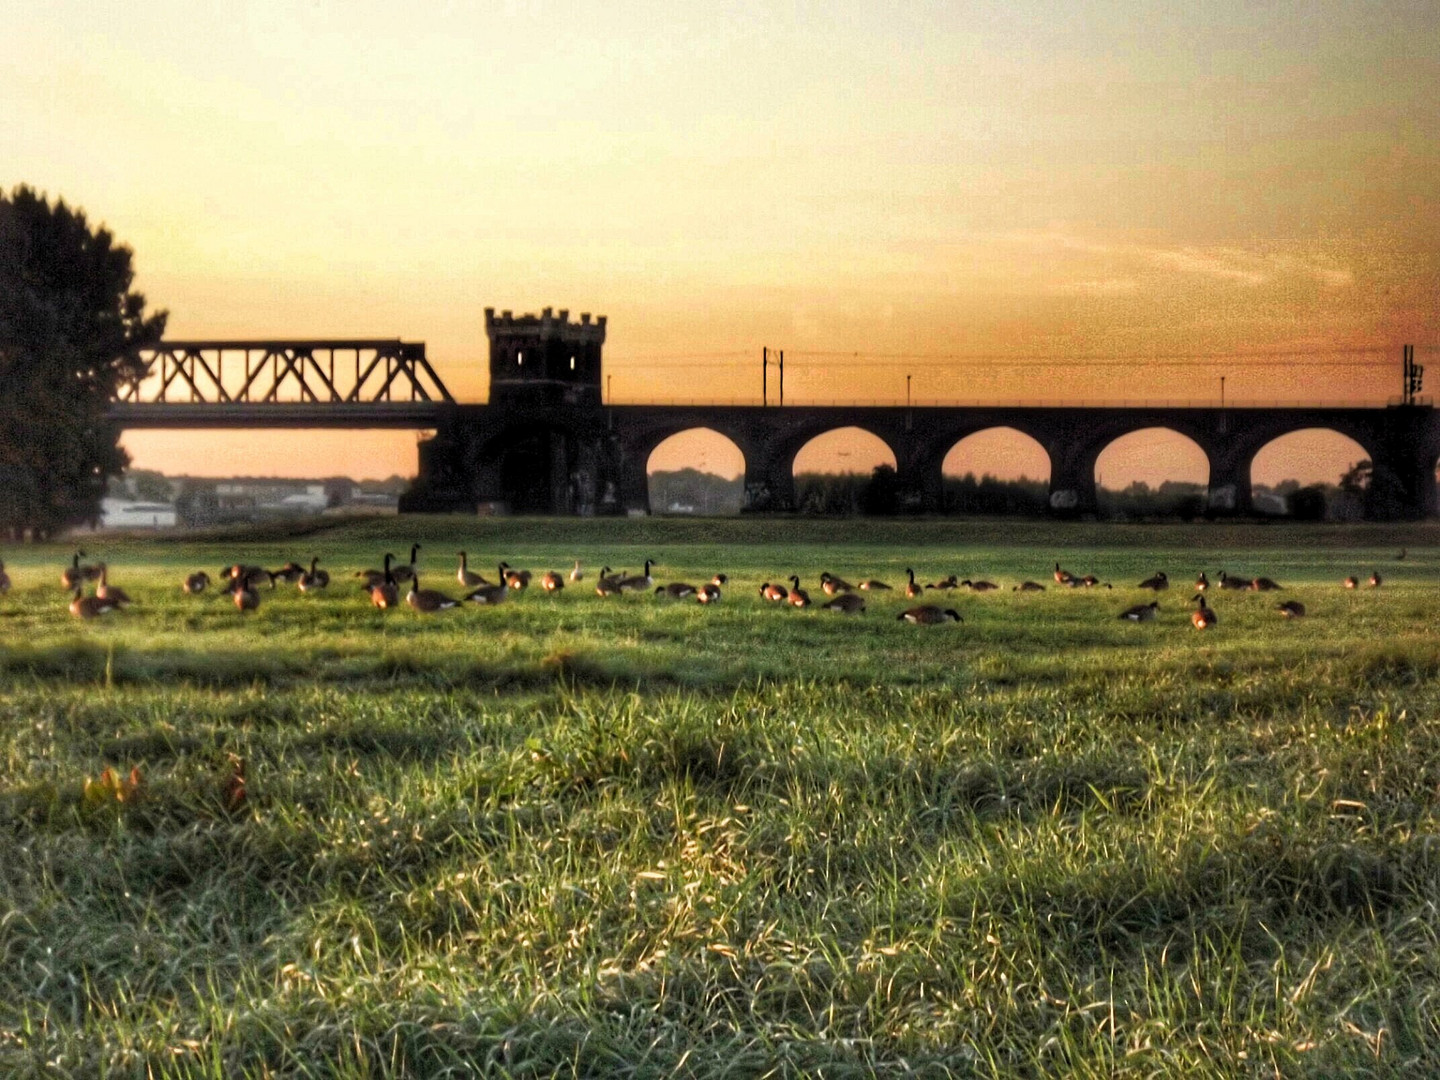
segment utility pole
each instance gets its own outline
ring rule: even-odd
[[[1219,421],[1219,429],[1221,434],[1226,434],[1228,430],[1227,418],[1224,411],[1225,407],[1225,386],[1226,376],[1220,375],[1220,397],[1221,413]]]
[[[611,380],[613,376],[607,373],[606,378],[606,405],[614,403],[611,394]]]
[[[762,406],[768,405],[768,347],[762,347]]]
[[[913,427],[913,418],[911,410],[911,385],[912,375],[907,372],[906,379],[906,400],[907,406],[906,425],[906,429],[909,430]]]
[[[1404,345],[1402,353],[1403,358],[1402,375],[1402,402],[1407,405],[1412,405],[1416,403],[1417,397],[1423,385],[1423,379],[1424,367],[1414,363],[1414,345]]]
[[[782,408],[784,404],[784,353],[783,349],[779,351],[779,403]]]

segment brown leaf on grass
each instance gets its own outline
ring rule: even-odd
[[[222,783],[221,794],[222,805],[227,812],[233,814],[237,813],[245,807],[247,797],[244,759],[237,756],[230,755],[231,773]]]
[[[127,804],[137,801],[142,792],[142,777],[137,765],[131,769],[128,775],[123,777],[112,768],[108,767],[103,771],[98,779],[86,778],[84,782],[83,797],[85,804],[92,808],[111,803]]]

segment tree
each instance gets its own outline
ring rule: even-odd
[[[7,197],[0,191],[0,529],[16,536],[25,532],[44,537],[60,529],[97,518],[107,479],[122,472],[129,458],[118,446],[118,432],[105,419],[106,405],[122,382],[144,374],[139,352],[160,342],[167,313],[145,314],[145,297],[129,290],[133,280],[132,252],[103,227],[92,230],[84,213],[58,201],[53,205],[29,187],[19,186]]]

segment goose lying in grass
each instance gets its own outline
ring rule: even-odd
[[[897,620],[916,625],[936,625],[948,622],[963,622],[959,613],[953,609],[942,609],[932,604],[913,608],[899,614]]]

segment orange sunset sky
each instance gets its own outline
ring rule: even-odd
[[[135,250],[139,289],[170,314],[169,337],[365,337],[420,339],[457,398],[485,400],[483,307],[605,313],[611,321],[605,359],[615,401],[756,397],[761,345],[787,350],[787,400],[903,399],[907,373],[917,400],[1216,399],[1222,373],[1228,399],[1382,401],[1398,392],[1401,344],[1440,363],[1440,7],[1431,1],[1356,3],[861,3],[447,3],[19,0],[0,35],[0,184],[26,183],[80,206]],[[415,470],[415,433],[126,434],[135,465],[173,472],[381,476]],[[1182,477],[1205,465],[1173,437],[1141,437],[1139,449],[1101,459],[1102,479]],[[1266,457],[1267,478],[1334,479],[1356,452],[1336,437],[1298,439]],[[734,450],[691,436],[651,462],[735,470]],[[860,438],[806,451],[799,465],[868,468],[875,452]],[[993,471],[1037,473],[1045,459],[1002,437],[974,461]]]

